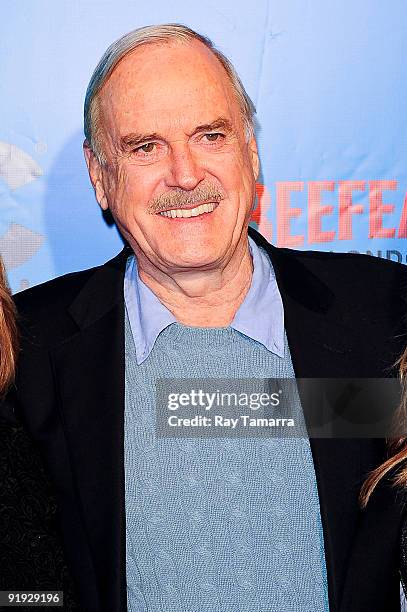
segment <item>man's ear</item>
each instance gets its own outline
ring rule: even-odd
[[[250,157],[254,176],[256,181],[257,181],[259,175],[260,169],[260,164],[256,140],[254,136],[252,136],[248,144],[249,152]]]
[[[108,202],[104,188],[102,170],[101,165],[96,157],[87,140],[85,139],[83,146],[84,155],[88,170],[90,179],[94,189],[96,198],[100,206],[104,210],[109,209]]]

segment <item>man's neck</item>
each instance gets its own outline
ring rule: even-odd
[[[200,327],[225,327],[231,323],[238,309],[244,300],[251,284],[253,272],[253,264],[247,237],[245,242],[238,246],[229,262],[222,268],[202,271],[196,270],[191,270],[174,273],[169,275],[152,265],[150,261],[140,253],[136,253],[138,266],[139,277],[159,299],[164,306],[170,310],[177,320],[184,325]]]

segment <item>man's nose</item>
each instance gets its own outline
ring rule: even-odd
[[[168,160],[167,185],[171,187],[177,187],[188,190],[194,189],[204,178],[204,171],[198,160],[194,155],[187,143],[175,143],[172,147]]]

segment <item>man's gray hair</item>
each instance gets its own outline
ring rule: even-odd
[[[214,46],[210,39],[181,24],[165,24],[154,26],[148,26],[136,29],[126,34],[109,46],[96,67],[89,83],[86,94],[84,108],[84,132],[88,144],[96,156],[99,162],[103,164],[106,160],[102,150],[100,139],[101,132],[100,119],[100,111],[98,101],[98,94],[116,66],[128,53],[143,45],[156,43],[167,44],[175,41],[182,42],[197,40],[203,43],[217,58],[224,68],[230,80],[237,101],[240,107],[246,134],[248,141],[254,133],[254,115],[256,110],[254,105],[247,93],[234,67],[228,58]]]

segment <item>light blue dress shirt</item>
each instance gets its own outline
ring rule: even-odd
[[[253,263],[253,273],[251,285],[230,326],[245,335],[261,343],[269,350],[280,357],[284,357],[284,316],[282,300],[278,288],[274,271],[269,257],[265,250],[258,246],[249,235],[248,240]],[[168,326],[178,321],[175,317],[160,301],[147,285],[142,282],[138,274],[137,261],[135,255],[128,258],[125,275],[124,286],[125,301],[136,349],[136,358],[138,366],[148,357],[160,332]]]

